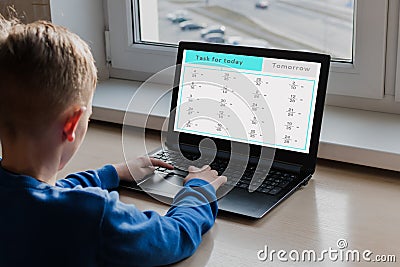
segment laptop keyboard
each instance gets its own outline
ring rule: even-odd
[[[219,159],[215,159],[210,165],[212,169],[216,170],[220,175],[225,174],[228,179],[227,183],[222,187],[230,187],[232,186],[245,189],[249,188],[251,182],[255,183],[258,187],[255,191],[272,195],[276,195],[284,191],[285,188],[293,181],[297,178],[296,174],[271,169],[267,175],[265,173],[257,172],[255,166],[248,165],[244,172],[239,170],[231,169],[233,170],[225,170],[228,165],[227,160]],[[188,167],[183,159],[182,161],[182,155],[176,152],[168,150],[170,151],[161,151],[157,154],[152,156],[155,158],[160,159],[172,165],[177,169],[182,170],[187,170]],[[162,175],[166,175],[175,172],[162,167],[156,167],[156,172]],[[197,160],[197,155],[184,155],[190,160]],[[182,177],[186,176],[179,172]],[[240,179],[237,177],[241,175]]]

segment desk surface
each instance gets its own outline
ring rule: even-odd
[[[298,191],[262,219],[254,220],[225,213],[219,213],[215,226],[204,236],[203,241],[195,255],[176,265],[181,266],[311,266],[309,261],[295,263],[289,259],[289,254],[295,257],[294,249],[301,254],[304,250],[314,250],[318,255],[324,250],[338,250],[337,241],[344,238],[349,246],[342,251],[355,250],[361,251],[368,250],[374,252],[369,258],[374,259],[376,255],[395,255],[397,263],[371,263],[367,266],[396,266],[400,261],[400,208],[400,177],[399,173],[340,163],[320,160],[313,178],[307,186]],[[90,125],[87,136],[80,150],[67,167],[60,174],[60,178],[70,172],[99,167],[105,164],[123,161],[122,136],[120,127],[95,123]],[[163,214],[168,210],[167,206],[156,201],[143,193],[120,190],[120,197],[123,202],[134,204],[141,210],[151,209]],[[125,149],[132,148],[129,152],[129,156],[140,155],[144,153],[141,130],[136,129],[124,137],[128,144]],[[275,253],[273,263],[268,260],[263,262],[258,259],[257,252],[267,246],[270,250],[287,250],[288,263],[279,261]],[[365,262],[358,263],[341,261],[335,263],[329,259],[329,255],[325,253],[325,261],[316,264],[320,266],[365,266]],[[157,147],[161,141],[156,132],[146,133],[146,145],[149,150]]]

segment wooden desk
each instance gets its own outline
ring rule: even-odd
[[[179,266],[311,266],[310,262],[295,263],[290,262],[281,262],[275,258],[274,262],[260,262],[256,253],[267,245],[269,249],[292,251],[314,250],[318,253],[328,248],[337,249],[337,239],[346,239],[350,250],[371,250],[374,254],[395,255],[398,263],[367,263],[341,262],[333,263],[327,256],[323,263],[314,263],[320,266],[397,266],[400,261],[400,177],[399,173],[321,160],[318,164],[316,172],[308,185],[294,194],[270,213],[260,220],[252,220],[230,214],[220,213],[212,230],[204,236],[203,242],[194,256],[176,265]],[[62,176],[70,172],[99,167],[107,163],[113,163],[123,160],[121,137],[121,129],[115,126],[100,124],[91,124],[85,141],[77,155],[60,175]],[[134,204],[141,210],[152,209],[164,215],[169,207],[154,200],[145,194],[121,190],[120,195],[123,202]],[[149,134],[149,148],[158,147],[157,133]],[[139,129],[137,135],[129,137],[135,142],[142,142]],[[144,151],[132,151],[140,156]]]

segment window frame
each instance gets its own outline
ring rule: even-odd
[[[385,98],[385,71],[387,56],[387,38],[389,1],[399,1],[397,0],[363,0],[355,2],[355,35],[353,63],[332,62],[328,90],[328,95],[339,96],[347,96],[353,98],[363,98],[381,100]],[[133,43],[138,34],[133,31],[133,24],[138,23],[138,18],[133,13],[137,8],[137,0],[106,0],[109,19],[110,52],[111,62],[110,76],[114,78],[124,78],[142,81],[159,71],[175,64],[177,49],[171,46],[153,45]]]
[[[397,12],[397,16],[393,19],[397,21],[397,30],[396,28],[397,34],[398,32],[397,38],[393,37],[397,40],[397,47],[396,45],[397,57],[396,68],[394,72],[395,73],[394,84],[394,93],[395,101],[400,104],[400,16],[399,12]],[[396,2],[397,5],[392,7],[397,9],[394,10],[399,10],[400,2],[400,0]]]

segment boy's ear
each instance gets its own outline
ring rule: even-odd
[[[64,141],[66,138],[69,142],[73,142],[75,139],[75,133],[80,119],[82,115],[86,109],[85,107],[81,107],[76,109],[71,113],[70,112],[64,124],[63,129],[63,135]]]

